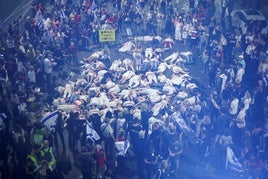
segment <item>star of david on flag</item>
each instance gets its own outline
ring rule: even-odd
[[[52,131],[53,130],[55,130],[56,125],[56,121],[58,117],[58,111],[56,110],[46,115],[41,119],[41,123],[47,127],[48,129]]]
[[[98,134],[88,122],[86,125],[86,138],[89,139],[94,142],[95,141],[99,140],[100,138],[100,136]]]

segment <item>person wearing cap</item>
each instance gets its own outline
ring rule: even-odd
[[[114,147],[114,143],[116,140],[114,136],[114,131],[110,123],[111,119],[112,121],[113,116],[112,112],[108,111],[109,112],[106,112],[105,118],[103,123],[101,124],[100,129],[104,138],[105,150],[106,155],[110,153],[113,153],[115,148]]]
[[[246,67],[246,61],[244,60],[244,56],[242,54],[238,56],[238,62],[236,63],[241,64],[242,68],[245,69]]]

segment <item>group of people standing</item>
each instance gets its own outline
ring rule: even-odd
[[[197,160],[204,161],[207,171],[214,167],[219,174],[225,166],[225,149],[231,147],[245,170],[240,173],[230,173],[234,176],[246,176],[258,177],[267,176],[267,161],[264,157],[267,151],[267,118],[265,114],[267,97],[267,55],[267,31],[257,25],[249,28],[247,33],[243,34],[239,28],[224,30],[214,15],[216,9],[214,0],[202,1],[190,1],[182,9],[180,3],[167,0],[134,1],[96,1],[86,0],[82,1],[56,1],[52,13],[47,12],[43,1],[34,1],[31,13],[25,20],[22,27],[19,21],[10,24],[1,44],[2,49],[1,66],[1,149],[5,155],[1,155],[1,176],[15,177],[19,175],[28,178],[44,177],[48,178],[59,177],[64,171],[62,160],[69,159],[66,155],[62,158],[58,150],[60,145],[64,152],[67,147],[75,154],[75,164],[81,171],[83,178],[112,177],[118,175],[129,176],[133,170],[127,168],[125,164],[130,160],[128,152],[123,155],[117,155],[116,141],[129,141],[137,167],[137,174],[141,178],[174,178],[187,175],[181,170],[182,156],[195,149],[198,153]],[[131,60],[123,60],[102,49],[98,40],[98,30],[107,27],[114,29],[128,40],[136,36],[153,36],[152,43],[144,42],[135,42],[132,49],[127,53],[117,52]],[[192,78],[184,65],[184,61],[179,46],[192,53],[194,58],[193,67],[198,61],[203,61],[202,72],[208,76],[209,88],[205,88]],[[54,107],[58,110],[55,131],[48,131],[40,122],[42,112],[52,112]],[[93,142],[87,138],[87,125],[93,128],[101,138]],[[79,60],[78,52],[95,49],[94,56]],[[222,18],[227,8],[231,11],[230,1],[226,1],[222,9]],[[69,81],[60,88],[56,87],[58,79],[67,80]],[[64,123],[67,123],[68,143],[64,138],[65,134]],[[17,162],[9,162],[7,156],[12,156]],[[172,39],[168,45],[161,37]],[[170,58],[165,58],[174,52],[180,52]],[[10,166],[19,169],[9,173]],[[72,68],[79,71],[69,73]],[[58,135],[62,141],[59,146]],[[219,165],[214,165],[217,158]],[[47,95],[43,102],[43,94]]]

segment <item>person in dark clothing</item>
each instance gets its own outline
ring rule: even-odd
[[[172,17],[171,16],[167,16],[166,22],[165,25],[165,34],[170,35],[172,34],[173,30],[173,26]]]
[[[214,133],[215,137],[213,146],[215,146],[219,139],[219,138],[224,132],[227,128],[229,128],[230,123],[233,119],[229,114],[228,110],[229,110],[227,106],[226,105],[222,105],[220,109],[220,114],[216,119],[214,122]]]
[[[147,105],[146,105],[142,108],[141,115],[141,122],[143,130],[145,130],[145,136],[146,140],[148,138],[149,122],[149,118],[151,117],[151,113],[150,110],[149,110]]]
[[[153,125],[152,133],[150,134],[149,141],[152,142],[152,143],[154,147],[154,151],[156,155],[160,155],[160,151],[161,139],[162,129],[159,122],[155,122]]]
[[[8,143],[7,139],[3,136],[2,132],[0,132],[0,152],[1,150],[0,155],[0,161],[4,162],[3,163],[0,167],[0,171],[2,175],[2,178],[8,178],[9,175],[8,170],[8,154],[9,152],[7,146],[8,148]]]
[[[95,113],[93,114],[91,114],[88,118],[90,122],[91,120],[94,129],[100,136],[101,137],[99,141],[98,142],[102,141],[103,139],[102,133],[100,128],[101,124],[101,118],[99,114]]]
[[[170,173],[170,174],[175,177],[178,177],[179,167],[180,155],[182,152],[183,151],[182,146],[182,142],[181,140],[177,140],[177,141],[170,143],[169,148],[168,146],[169,154],[168,160],[170,165],[169,167]]]
[[[174,122],[172,121],[171,121],[168,123],[168,127],[166,131],[164,132],[162,141],[161,146],[161,157],[162,155],[164,159],[168,158],[169,154],[169,150],[168,148],[170,144],[178,140],[179,138],[179,133],[177,128]]]
[[[160,166],[156,173],[155,172],[154,178],[161,179],[166,179],[171,178],[168,171],[168,162],[167,160],[163,160],[160,164]]]
[[[139,138],[135,140],[133,144],[133,148],[135,156],[135,157],[137,164],[137,168],[138,174],[140,178],[140,179],[144,179],[145,177],[144,169],[145,167],[145,157],[148,152],[148,148],[149,144],[148,140],[145,137],[145,133],[144,131],[140,131],[139,134]]]
[[[142,124],[141,126],[140,121],[137,120],[139,119],[133,119],[133,120],[130,124],[129,128],[130,142],[132,143],[136,141],[139,137],[139,133],[142,129]]]
[[[146,23],[146,35],[154,35],[155,36],[157,34],[156,29],[156,21],[155,23],[156,19],[155,17],[152,17],[148,19]]]
[[[33,146],[30,146],[28,150],[28,153],[26,159],[25,166],[26,178],[29,179],[35,179],[37,176],[39,161],[37,155],[36,157],[36,152]]]
[[[128,111],[124,113],[123,117],[124,117],[126,122],[125,122],[124,126],[125,134],[124,138],[126,138],[129,136],[127,135],[131,133],[130,132],[133,120],[133,115]]]
[[[118,171],[118,165],[117,158],[116,156],[112,154],[108,154],[106,158],[107,162],[106,160],[106,166],[107,168],[104,174],[104,175],[109,174],[112,179],[116,178],[116,173],[118,173],[121,171]],[[120,172],[123,173],[123,170]],[[122,166],[123,167],[126,165]]]
[[[209,106],[210,104],[209,108],[210,112],[208,113],[210,113],[210,117],[212,120],[216,118],[219,114],[220,107],[221,103],[221,100],[219,95],[216,89],[212,89],[211,92],[210,96],[209,97]]]
[[[72,152],[76,151],[75,150],[74,142],[75,140],[75,120],[77,120],[79,116],[79,113],[77,112],[73,113],[75,112],[72,112],[71,111],[70,116],[67,121],[67,128],[69,135],[68,139],[69,143],[69,147]]]
[[[216,61],[212,59],[211,58],[211,62],[209,64],[209,70],[208,74],[209,80],[209,86],[213,86],[215,85],[216,75],[218,67],[218,63],[216,63]]]
[[[258,83],[257,87],[254,90],[254,96],[253,94],[254,99],[254,103],[252,109],[253,114],[255,114],[259,119],[263,121],[264,119],[264,115],[265,103],[267,94],[266,90],[267,92],[267,87],[265,87],[264,82],[263,80],[259,80]]]
[[[83,177],[83,179],[89,179],[96,178],[96,161],[94,155],[94,146],[90,146],[87,150],[85,148],[79,156],[79,162],[80,164],[79,169],[81,170]]]
[[[64,54],[65,53],[62,48],[60,44],[56,44],[56,48],[53,49],[54,58],[57,64],[56,63],[55,70],[59,70],[59,71],[63,70],[63,67],[65,63]]]
[[[27,146],[28,144],[26,140],[26,134],[24,130],[23,130],[19,124],[16,124],[14,127],[14,131],[12,132],[12,136],[13,140],[12,143],[14,148],[13,149],[14,151],[12,152],[17,161],[17,165],[15,165],[14,170],[12,175],[16,178],[17,177],[18,177],[24,173],[24,168],[25,160],[26,160],[25,156],[27,156]]]
[[[160,5],[160,12],[164,14],[165,14],[166,6],[167,6],[167,2],[165,0],[161,0]]]
[[[59,110],[58,112],[58,116],[56,120],[56,125],[54,134],[55,144],[56,148],[58,148],[58,139],[57,134],[59,135],[62,145],[62,146],[65,151],[65,143],[63,134],[63,130],[64,124],[62,112],[64,111]]]
[[[8,108],[6,104],[5,103],[5,102],[1,103],[0,104],[0,122],[1,120],[0,130],[1,134],[5,136],[6,137],[7,137],[9,132],[10,126],[9,128],[10,124],[9,126],[11,116],[9,112],[8,113]]]
[[[154,150],[154,148],[151,144],[149,147],[149,149],[148,154],[147,152],[144,158],[146,172],[146,176],[148,176],[145,178],[152,178],[157,169],[157,162],[158,158]]]

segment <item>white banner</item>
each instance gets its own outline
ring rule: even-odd
[[[117,155],[124,156],[125,155],[127,151],[130,146],[130,145],[129,141],[125,140],[127,141],[119,141],[115,142],[115,145],[117,149],[118,150]]]

